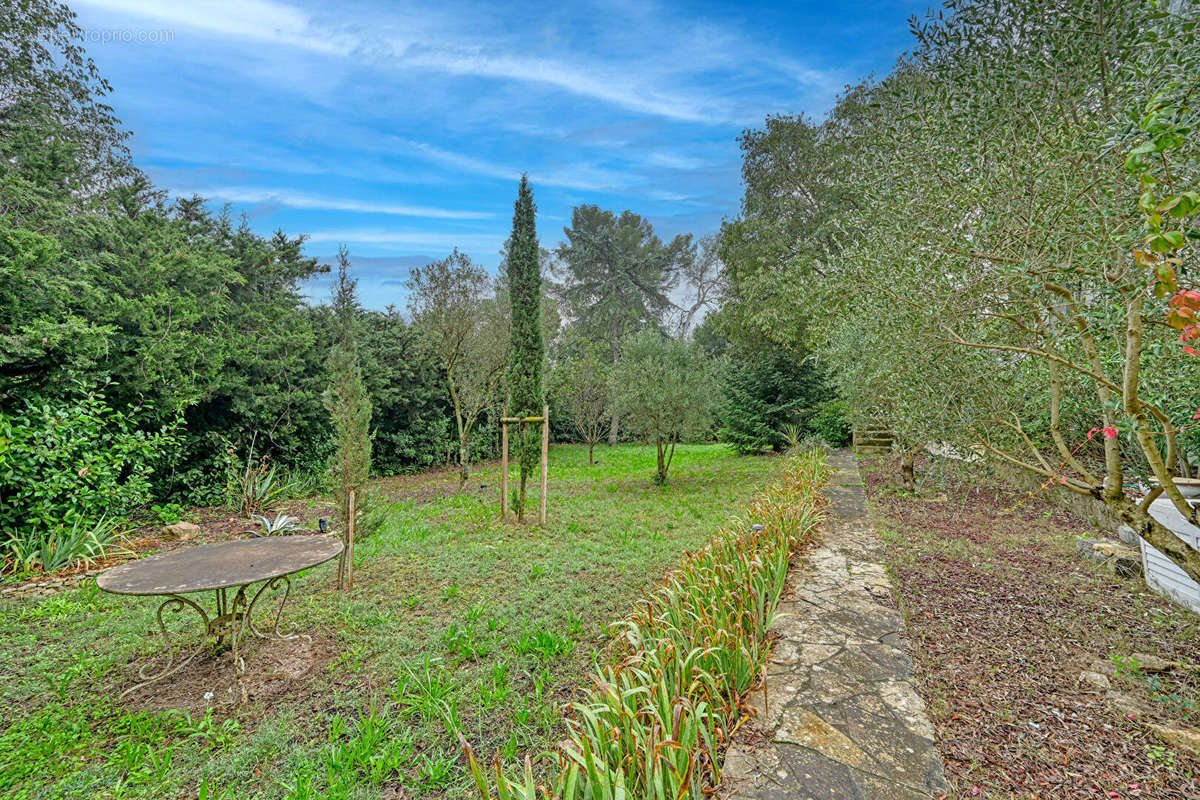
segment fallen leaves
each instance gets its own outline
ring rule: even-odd
[[[888,540],[889,561],[906,611],[918,677],[957,796],[1200,798],[1199,764],[1178,753],[1165,754],[1143,718],[1131,719],[1112,707],[1104,693],[1080,681],[1080,674],[1100,658],[1141,651],[1180,661],[1197,662],[1200,652],[1194,620],[1137,584],[1100,572],[1075,559],[1069,542],[1089,527],[1039,498],[1006,515],[1018,491],[968,484],[951,477],[928,493],[949,495],[953,502],[941,503],[896,491],[900,470],[888,459],[862,464],[868,491]],[[1200,680],[1177,680],[1172,691],[1180,701],[1172,709],[1151,699],[1151,683],[1116,679],[1124,692],[1133,693],[1164,723],[1190,702],[1200,702]]]

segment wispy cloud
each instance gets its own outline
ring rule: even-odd
[[[506,239],[507,233],[458,233],[423,231],[402,231],[379,228],[358,228],[354,229],[335,229],[314,231],[308,235],[309,241],[316,243],[338,243],[398,246],[417,250],[439,252],[456,248],[476,252],[498,252]]]
[[[311,15],[295,6],[270,0],[188,0],[184,2],[163,2],[159,0],[74,0],[73,5],[91,5],[110,11],[130,14],[188,28],[289,46],[332,55],[347,55],[356,44],[353,38],[327,30],[316,30]]]
[[[665,151],[651,152],[646,158],[645,163],[677,170],[694,170],[707,166],[708,162],[699,158]]]
[[[533,167],[524,171],[533,183],[589,191],[614,191],[628,186],[628,176],[621,173],[585,164],[580,164],[567,169],[548,167]],[[409,152],[438,163],[464,172],[517,182],[523,173],[521,169],[438,147],[428,143],[398,138],[398,143],[405,147]]]
[[[512,56],[489,54],[481,50],[422,49],[403,53],[405,66],[426,68],[451,74],[512,80],[542,84],[636,112],[689,122],[710,122],[729,113],[722,102],[695,96],[678,88],[671,91],[661,91],[645,82],[645,74],[628,73],[596,65],[575,65],[549,58],[516,58]]]
[[[614,22],[591,53],[567,40],[545,53],[501,29],[484,34],[470,28],[462,18],[427,8],[405,8],[403,14],[371,8],[370,17],[356,17],[342,9],[319,18],[297,6],[273,0],[194,0],[169,4],[157,0],[75,0],[107,11],[128,14],[219,35],[297,48],[395,72],[417,71],[543,86],[627,111],[680,122],[714,125],[745,122],[747,104],[741,96],[692,79],[697,73],[713,70],[790,79],[826,95],[845,82],[836,74],[769,51],[736,32],[688,20],[662,7],[644,8],[635,26],[624,13],[610,15]]]
[[[486,212],[368,202],[350,199],[330,197],[285,189],[242,187],[220,187],[187,191],[173,191],[177,195],[198,194],[207,198],[239,203],[273,203],[292,208],[346,211],[453,220],[474,220],[492,218],[495,214]]]

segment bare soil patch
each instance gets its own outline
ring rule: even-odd
[[[285,699],[290,703],[302,703],[305,697],[316,693],[313,679],[322,674],[337,654],[336,643],[330,635],[316,635],[290,640],[250,640],[244,654],[245,670],[243,681],[247,690],[249,707],[258,705],[269,706],[276,700]],[[228,646],[218,648],[206,646],[205,650],[180,671],[162,681],[143,687],[126,698],[123,704],[130,711],[185,710],[194,716],[211,707],[221,710],[232,709],[234,673],[232,652]],[[147,663],[144,657],[129,664],[119,675],[113,692],[118,693],[137,682],[138,670]]]

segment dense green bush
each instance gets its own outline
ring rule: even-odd
[[[850,420],[850,411],[848,406],[843,400],[828,400],[818,405],[809,423],[809,429],[831,446],[842,447],[849,444],[852,426]]]
[[[720,440],[730,444],[740,453],[760,452],[767,449],[782,450],[788,445],[785,429],[794,425],[802,430],[813,413],[813,407],[829,392],[814,366],[792,353],[776,349],[732,356],[722,381],[723,400],[718,412]]]
[[[383,475],[409,473],[444,462],[452,437],[452,421],[445,380],[439,365],[418,329],[406,323],[396,309],[383,312],[369,311],[364,313],[359,351],[364,375],[371,403],[375,410],[372,422],[374,432],[371,458],[373,472]]]
[[[152,465],[173,437],[167,431],[150,434],[135,429],[126,413],[109,407],[101,394],[88,391],[68,400],[31,398],[18,403],[16,410],[0,412],[0,493],[5,497],[0,509],[0,547],[5,557],[36,547],[69,529],[82,530],[103,520],[123,517],[148,499]]]

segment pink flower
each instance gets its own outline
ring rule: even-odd
[[[1098,431],[1098,428],[1093,428],[1087,432],[1087,439],[1091,440]]]
[[[1116,438],[1119,432],[1115,429],[1110,427],[1106,427],[1101,430],[1107,440],[1111,440]]]

